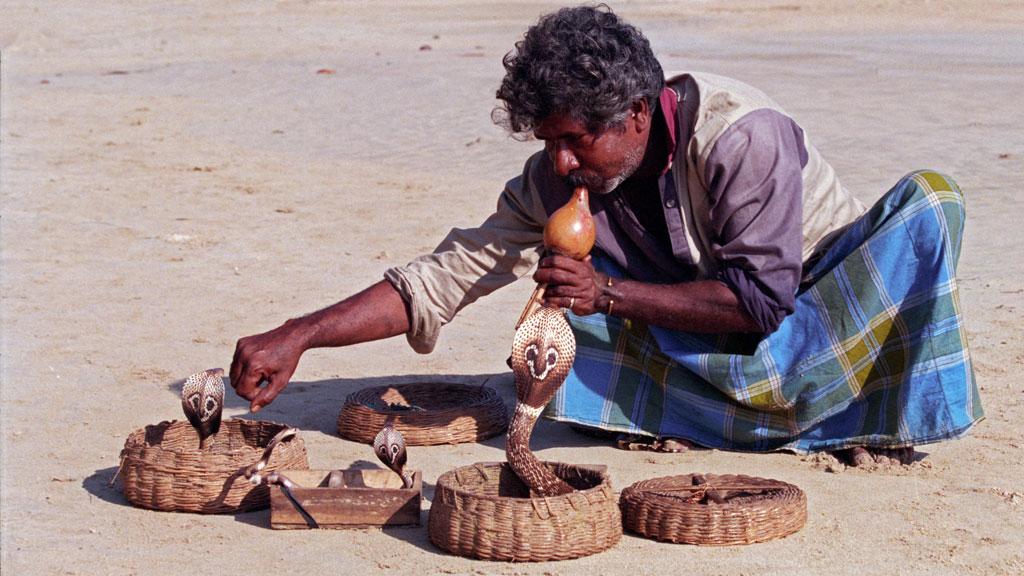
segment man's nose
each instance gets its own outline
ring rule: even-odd
[[[573,171],[580,167],[579,163],[575,155],[567,146],[563,145],[555,144],[552,150],[552,161],[556,172],[559,176],[566,177]]]

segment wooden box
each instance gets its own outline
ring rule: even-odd
[[[292,495],[315,521],[315,525],[302,514],[278,485],[271,486],[270,501],[271,507],[270,524],[273,529],[302,529],[314,527],[336,529],[407,525],[419,525],[422,487],[422,475],[420,470],[411,471],[414,485],[407,489],[402,488],[402,481],[393,471],[384,469],[366,469],[362,470],[341,470],[341,484],[333,487],[328,486],[331,470],[290,470],[282,471],[292,482],[299,485],[292,489]]]

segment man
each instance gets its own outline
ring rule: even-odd
[[[604,7],[577,7],[544,16],[505,58],[496,120],[514,133],[537,137],[545,145],[506,186],[495,212],[478,229],[453,230],[434,252],[387,272],[384,280],[328,308],[238,342],[230,382],[256,411],[273,400],[287,384],[303,352],[312,347],[340,346],[403,334],[417,352],[431,352],[440,329],[464,306],[538,267],[533,279],[548,284],[544,304],[566,308],[579,345],[575,367],[546,413],[552,419],[654,439],[653,447],[683,448],[690,443],[731,450],[835,451],[854,464],[912,460],[914,445],[963,435],[982,415],[959,314],[954,276],[963,214],[959,189],[939,174],[921,171],[905,178],[869,211],[851,197],[794,120],[764,94],[735,80],[704,74],[664,75],[644,36]],[[598,232],[595,249],[585,261],[542,253],[542,228],[548,216],[566,201],[574,185],[587,185]]]

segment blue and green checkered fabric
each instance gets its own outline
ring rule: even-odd
[[[955,183],[938,173],[920,170],[904,178],[855,223],[848,228],[813,267],[797,296],[795,312],[785,319],[777,331],[761,339],[682,333],[598,314],[582,317],[569,314],[579,347],[572,372],[545,413],[548,418],[625,432],[685,438],[713,448],[759,451],[786,449],[801,452],[830,450],[859,445],[887,447],[918,445],[961,436],[983,416],[963,325],[955,277],[964,222],[963,197]],[[622,277],[622,271],[608,258],[595,254],[595,264],[606,273]]]

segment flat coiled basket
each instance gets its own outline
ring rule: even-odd
[[[626,530],[657,540],[700,545],[732,545],[757,543],[785,536],[802,529],[807,517],[807,503],[805,493],[794,485],[775,480],[739,475],[686,474],[640,481],[623,490],[620,497],[623,523]]]
[[[230,419],[222,422],[218,433],[209,439],[207,448],[200,451],[198,434],[187,421],[167,421],[136,430],[128,437],[122,450],[119,474],[126,499],[135,506],[156,510],[204,513],[233,513],[269,507],[269,489],[267,485],[254,486],[244,476],[244,469],[258,461],[270,440],[287,426],[271,422]],[[277,469],[309,469],[307,454],[302,438],[295,436],[278,444],[269,460],[266,471]]]
[[[337,423],[339,435],[350,440],[370,444],[389,418],[393,418],[393,426],[403,434],[407,445],[431,445],[476,442],[501,434],[508,426],[508,413],[504,403],[494,389],[481,386],[450,383],[412,383],[362,389],[348,396],[339,415]]]
[[[586,467],[560,463],[544,463],[558,476],[578,490],[569,494],[545,498],[530,498],[528,489],[506,463],[487,463],[461,467],[442,474],[438,479],[428,519],[429,538],[437,546],[456,555],[488,560],[515,561],[540,561],[563,560],[590,555],[613,547],[621,539],[622,527],[620,512],[608,476],[602,467]]]

